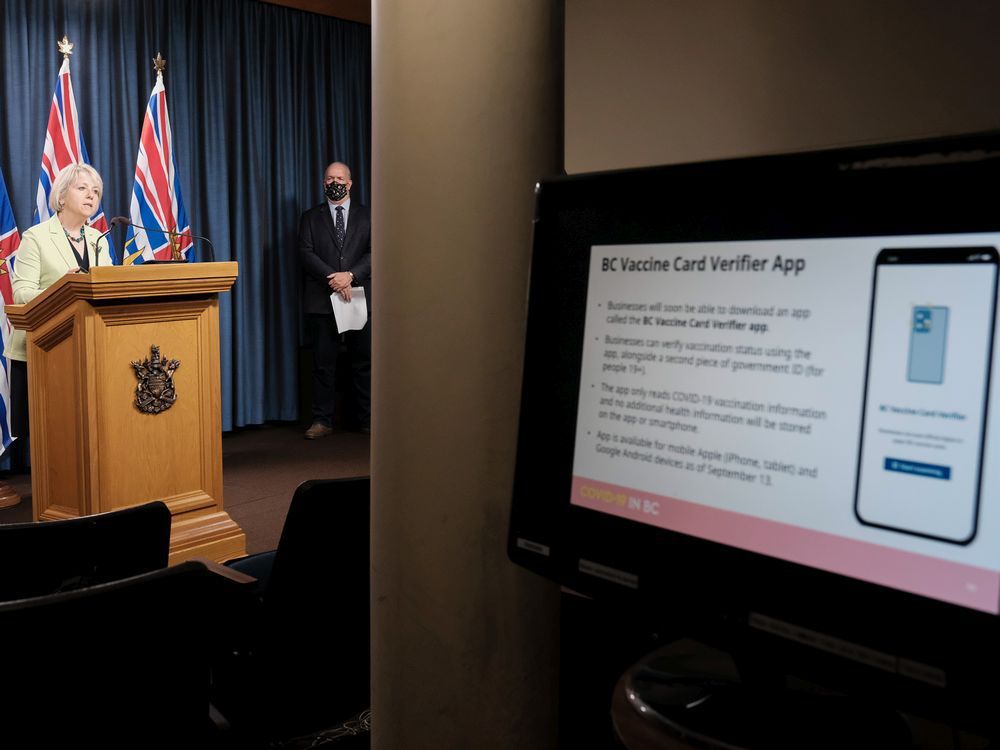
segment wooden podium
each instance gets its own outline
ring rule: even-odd
[[[94,267],[89,274],[68,274],[28,304],[5,307],[12,326],[27,331],[33,513],[36,520],[60,519],[113,510],[153,500],[165,501],[173,516],[170,550],[171,564],[195,556],[221,561],[245,554],[245,534],[223,509],[218,293],[230,290],[238,274],[236,262]],[[136,403],[140,394],[148,409],[161,408],[173,394],[176,401],[158,413],[144,413]],[[158,346],[160,361],[151,350]],[[159,377],[143,377],[153,370]],[[134,367],[146,361],[146,370]]]

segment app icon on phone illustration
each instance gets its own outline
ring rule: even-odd
[[[917,383],[938,384],[943,383],[944,377],[949,307],[939,306],[914,306],[912,313],[912,320],[907,377],[909,381]]]

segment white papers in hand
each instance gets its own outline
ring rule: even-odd
[[[351,287],[351,302],[345,302],[338,292],[331,294],[331,302],[337,325],[338,331],[343,332],[351,330],[361,330],[368,320],[366,301],[363,287]]]

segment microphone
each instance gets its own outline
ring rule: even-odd
[[[214,258],[214,244],[206,237],[187,232],[183,233],[155,228],[147,228],[132,221],[124,217],[116,217],[114,221],[120,219],[127,225],[150,232],[158,233],[170,236],[171,238],[180,237],[186,237],[198,240],[202,240],[208,244],[211,249],[212,255]],[[171,242],[172,255],[174,255],[174,260],[183,260],[183,257],[176,257],[180,255],[179,250],[175,251],[173,246],[173,242]]]
[[[108,230],[101,234],[94,245],[95,253],[95,257],[98,265],[99,265],[100,243],[101,240],[106,238],[118,225],[129,223],[129,218],[122,216],[116,216],[110,220]]]

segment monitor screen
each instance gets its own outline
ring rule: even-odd
[[[902,677],[940,686],[973,685],[984,659],[1000,659],[1000,361],[996,340],[1000,208],[989,185],[1000,184],[1000,133],[554,178],[537,186],[518,442],[508,546],[512,560],[577,591],[661,609],[668,619],[696,614],[744,624]]]
[[[989,440],[989,426],[1000,424],[993,371],[999,233],[883,236],[593,246],[590,251],[570,499],[572,505],[996,614],[1000,600],[1000,505],[983,499],[1000,497],[1000,439]]]

